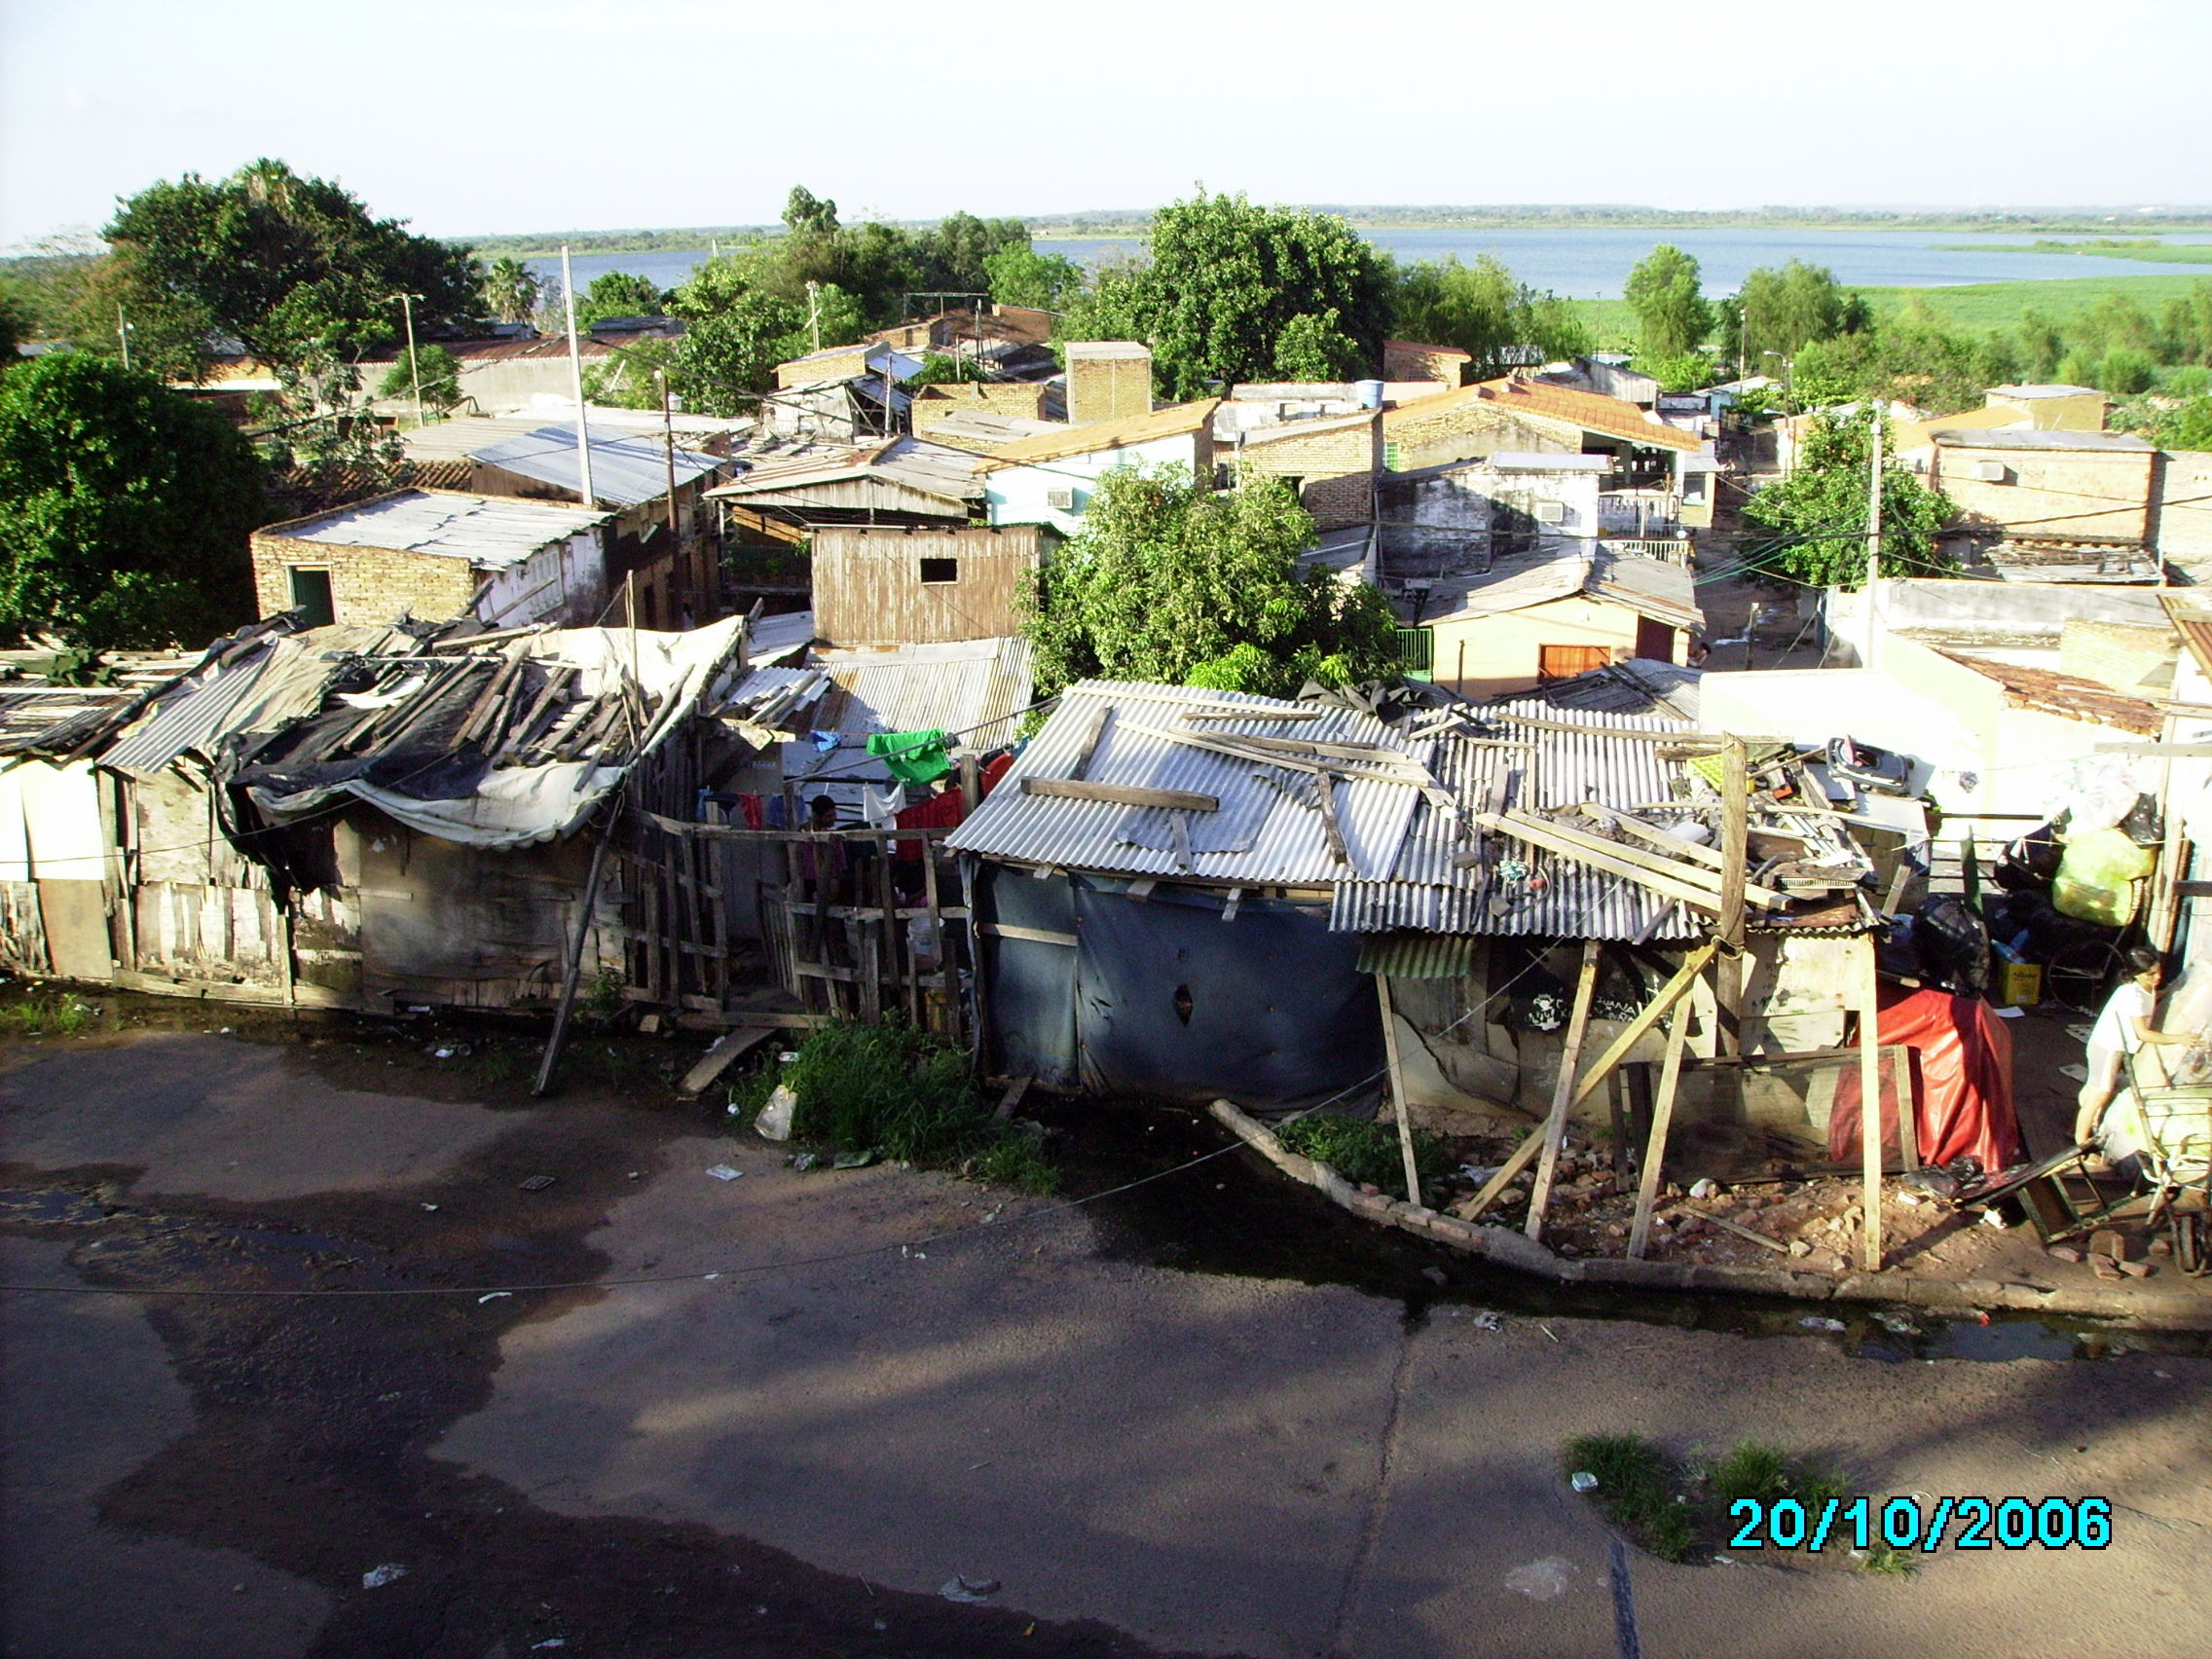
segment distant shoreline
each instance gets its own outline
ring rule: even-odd
[[[2123,231],[2134,240],[2168,232],[2212,231],[2212,211],[2121,217],[2017,214],[1826,214],[1722,210],[1707,212],[1600,208],[1497,210],[1434,208],[1405,209],[1318,205],[1309,210],[1336,214],[1359,231],[1482,230],[1755,229],[1842,232],[2009,233],[2112,237]],[[719,241],[741,244],[781,235],[783,227],[755,225],[447,238],[483,255],[539,259],[556,257],[565,241],[572,254],[696,251]],[[1150,211],[1033,215],[1026,219],[1034,240],[1073,240],[1148,236]],[[936,220],[896,221],[908,228],[923,228]]]

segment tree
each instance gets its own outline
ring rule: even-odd
[[[593,278],[576,302],[578,328],[588,328],[599,321],[614,317],[664,315],[665,294],[647,278],[628,272],[608,271]]]
[[[1056,311],[1081,287],[1085,276],[1081,266],[1063,256],[1040,254],[1025,244],[1006,247],[986,257],[984,264],[987,288],[995,302],[1002,305]]]
[[[355,359],[399,334],[398,292],[417,294],[417,326],[451,325],[470,319],[478,309],[477,283],[467,250],[405,232],[399,220],[372,218],[359,201],[337,184],[295,173],[281,162],[264,159],[213,183],[193,174],[155,184],[125,203],[105,230],[116,281],[100,301],[122,300],[137,323],[159,318],[167,342],[163,354],[187,360],[156,361],[144,343],[134,338],[133,354],[161,372],[195,372],[205,365],[214,336],[237,340],[250,355],[279,371],[321,353]],[[84,333],[88,342],[112,340],[112,307]]]
[[[783,219],[789,231],[794,234],[830,235],[840,229],[835,201],[816,198],[804,185],[793,185],[788,195]]]
[[[0,630],[18,638],[45,632],[91,650],[201,643],[253,615],[246,536],[263,519],[261,468],[249,445],[220,414],[167,390],[151,376],[86,352],[53,352],[0,374]]]
[[[2108,350],[2101,361],[2096,385],[2101,389],[2119,396],[2134,395],[2150,390],[2155,378],[2155,365],[2150,355],[2140,348],[2122,345]]]
[[[1677,357],[1656,359],[1639,355],[1635,365],[1639,370],[1655,377],[1663,392],[1683,392],[1702,389],[1713,385],[1717,378],[1714,361],[1701,352],[1689,352]]]
[[[1779,270],[1762,267],[1748,273],[1737,300],[1736,338],[1722,340],[1723,347],[1740,346],[1746,361],[1741,373],[1750,375],[1769,351],[1788,359],[1808,343],[1864,329],[1868,319],[1863,302],[1840,286],[1831,271],[1792,258]]]
[[[1816,587],[1858,588],[1863,582],[1871,456],[1868,419],[1842,420],[1824,414],[1814,417],[1800,450],[1797,467],[1787,479],[1760,488],[1744,506],[1744,518],[1776,534],[1749,548],[1749,563],[1759,572]],[[1882,480],[1881,573],[1886,577],[1940,574],[1952,566],[1936,549],[1935,537],[1951,516],[1950,504],[1901,466],[1886,447]]]
[[[1283,378],[1284,368],[1327,359],[1352,371],[1377,365],[1390,314],[1391,285],[1386,261],[1339,217],[1253,205],[1244,197],[1201,193],[1155,213],[1149,264],[1103,274],[1065,321],[1068,340],[1136,339],[1153,349],[1156,379],[1168,397],[1185,400],[1204,395],[1210,387]]]
[[[1658,244],[1630,274],[1623,294],[1636,317],[1644,355],[1661,358],[1681,356],[1702,343],[1712,328],[1712,312],[1702,296],[1700,268],[1696,259],[1672,244]]]
[[[2145,432],[2163,449],[2195,452],[2212,451],[2212,395],[2199,394],[2188,397],[2179,408],[2157,413]]]
[[[1910,310],[1871,330],[1808,343],[1794,357],[1791,380],[1798,404],[1813,407],[1869,397],[1905,401],[1931,414],[1947,414],[1981,405],[1984,388],[2000,381],[2003,364],[1986,344],[1947,329],[1921,311]]]
[[[379,397],[390,398],[418,396],[417,374],[420,369],[420,396],[425,410],[443,411],[461,401],[458,361],[446,348],[430,343],[412,352],[403,350],[377,388]]]
[[[30,336],[33,326],[33,307],[29,296],[21,292],[11,278],[0,277],[0,369],[7,367],[16,359],[18,344]]]
[[[1313,544],[1313,522],[1280,481],[1255,481],[1234,492],[1216,495],[1179,465],[1119,468],[1102,475],[1080,531],[1045,567],[1023,626],[1037,648],[1037,689],[1046,693],[1087,677],[1209,685],[1275,694],[1294,694],[1308,678],[1341,685],[1395,674],[1395,620],[1380,591],[1364,584],[1341,585],[1327,571],[1299,572],[1298,556]]]
[[[1401,267],[1395,273],[1391,332],[1397,338],[1468,350],[1475,379],[1494,378],[1520,363],[1520,349],[1533,346],[1545,360],[1568,358],[1588,351],[1593,344],[1587,327],[1567,304],[1518,281],[1500,260],[1485,254],[1468,266],[1455,258]]]
[[[495,319],[503,323],[527,322],[531,319],[538,304],[540,284],[535,275],[519,260],[510,256],[502,256],[483,267],[480,287],[483,306]]]
[[[721,258],[699,266],[671,298],[671,312],[685,320],[686,331],[668,353],[669,388],[690,408],[726,417],[756,410],[758,393],[772,384],[775,365],[808,350],[805,311],[800,306],[753,286],[745,261]]]
[[[989,260],[1006,253],[1029,251],[1030,236],[1026,223],[1016,219],[986,220],[958,210],[911,238],[914,271],[913,289],[923,291],[983,293],[991,290]]]

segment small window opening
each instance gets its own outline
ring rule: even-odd
[[[1179,985],[1174,993],[1173,1006],[1178,1018],[1183,1025],[1189,1026],[1195,1005],[1188,985]]]
[[[925,557],[919,560],[921,583],[936,584],[956,583],[959,579],[959,562],[956,558]]]
[[[289,568],[292,608],[302,611],[306,627],[328,626],[334,622],[334,604],[330,571],[326,569],[294,568]]]

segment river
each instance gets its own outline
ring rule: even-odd
[[[2164,240],[2206,244],[2205,268],[2076,254],[1999,252],[1997,248],[2038,240],[2032,233],[1906,232],[1738,227],[1677,229],[1565,228],[1394,230],[1362,233],[1400,261],[1498,256],[1522,281],[1571,298],[1616,297],[1633,266],[1658,242],[1672,242],[1698,257],[1709,294],[1732,293],[1750,270],[1798,258],[1832,270],[1839,280],[1855,286],[1945,286],[2020,279],[2212,273],[2212,234],[2196,233]],[[607,271],[628,271],[672,288],[710,254],[708,249],[576,256],[572,263],[579,285]],[[1038,249],[1088,262],[1134,254],[1144,245],[1138,238],[1041,239]],[[530,261],[540,276],[558,276],[558,260]]]

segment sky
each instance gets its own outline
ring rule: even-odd
[[[439,236],[772,222],[794,181],[837,202],[845,219],[1145,208],[1204,186],[1285,203],[1931,205],[2212,204],[2212,5],[2203,0],[1125,0],[1114,7],[1027,0],[998,8],[645,0],[590,5],[564,0],[0,0],[0,248],[102,223],[117,198],[188,170],[217,176],[264,154],[345,184],[376,210]]]

